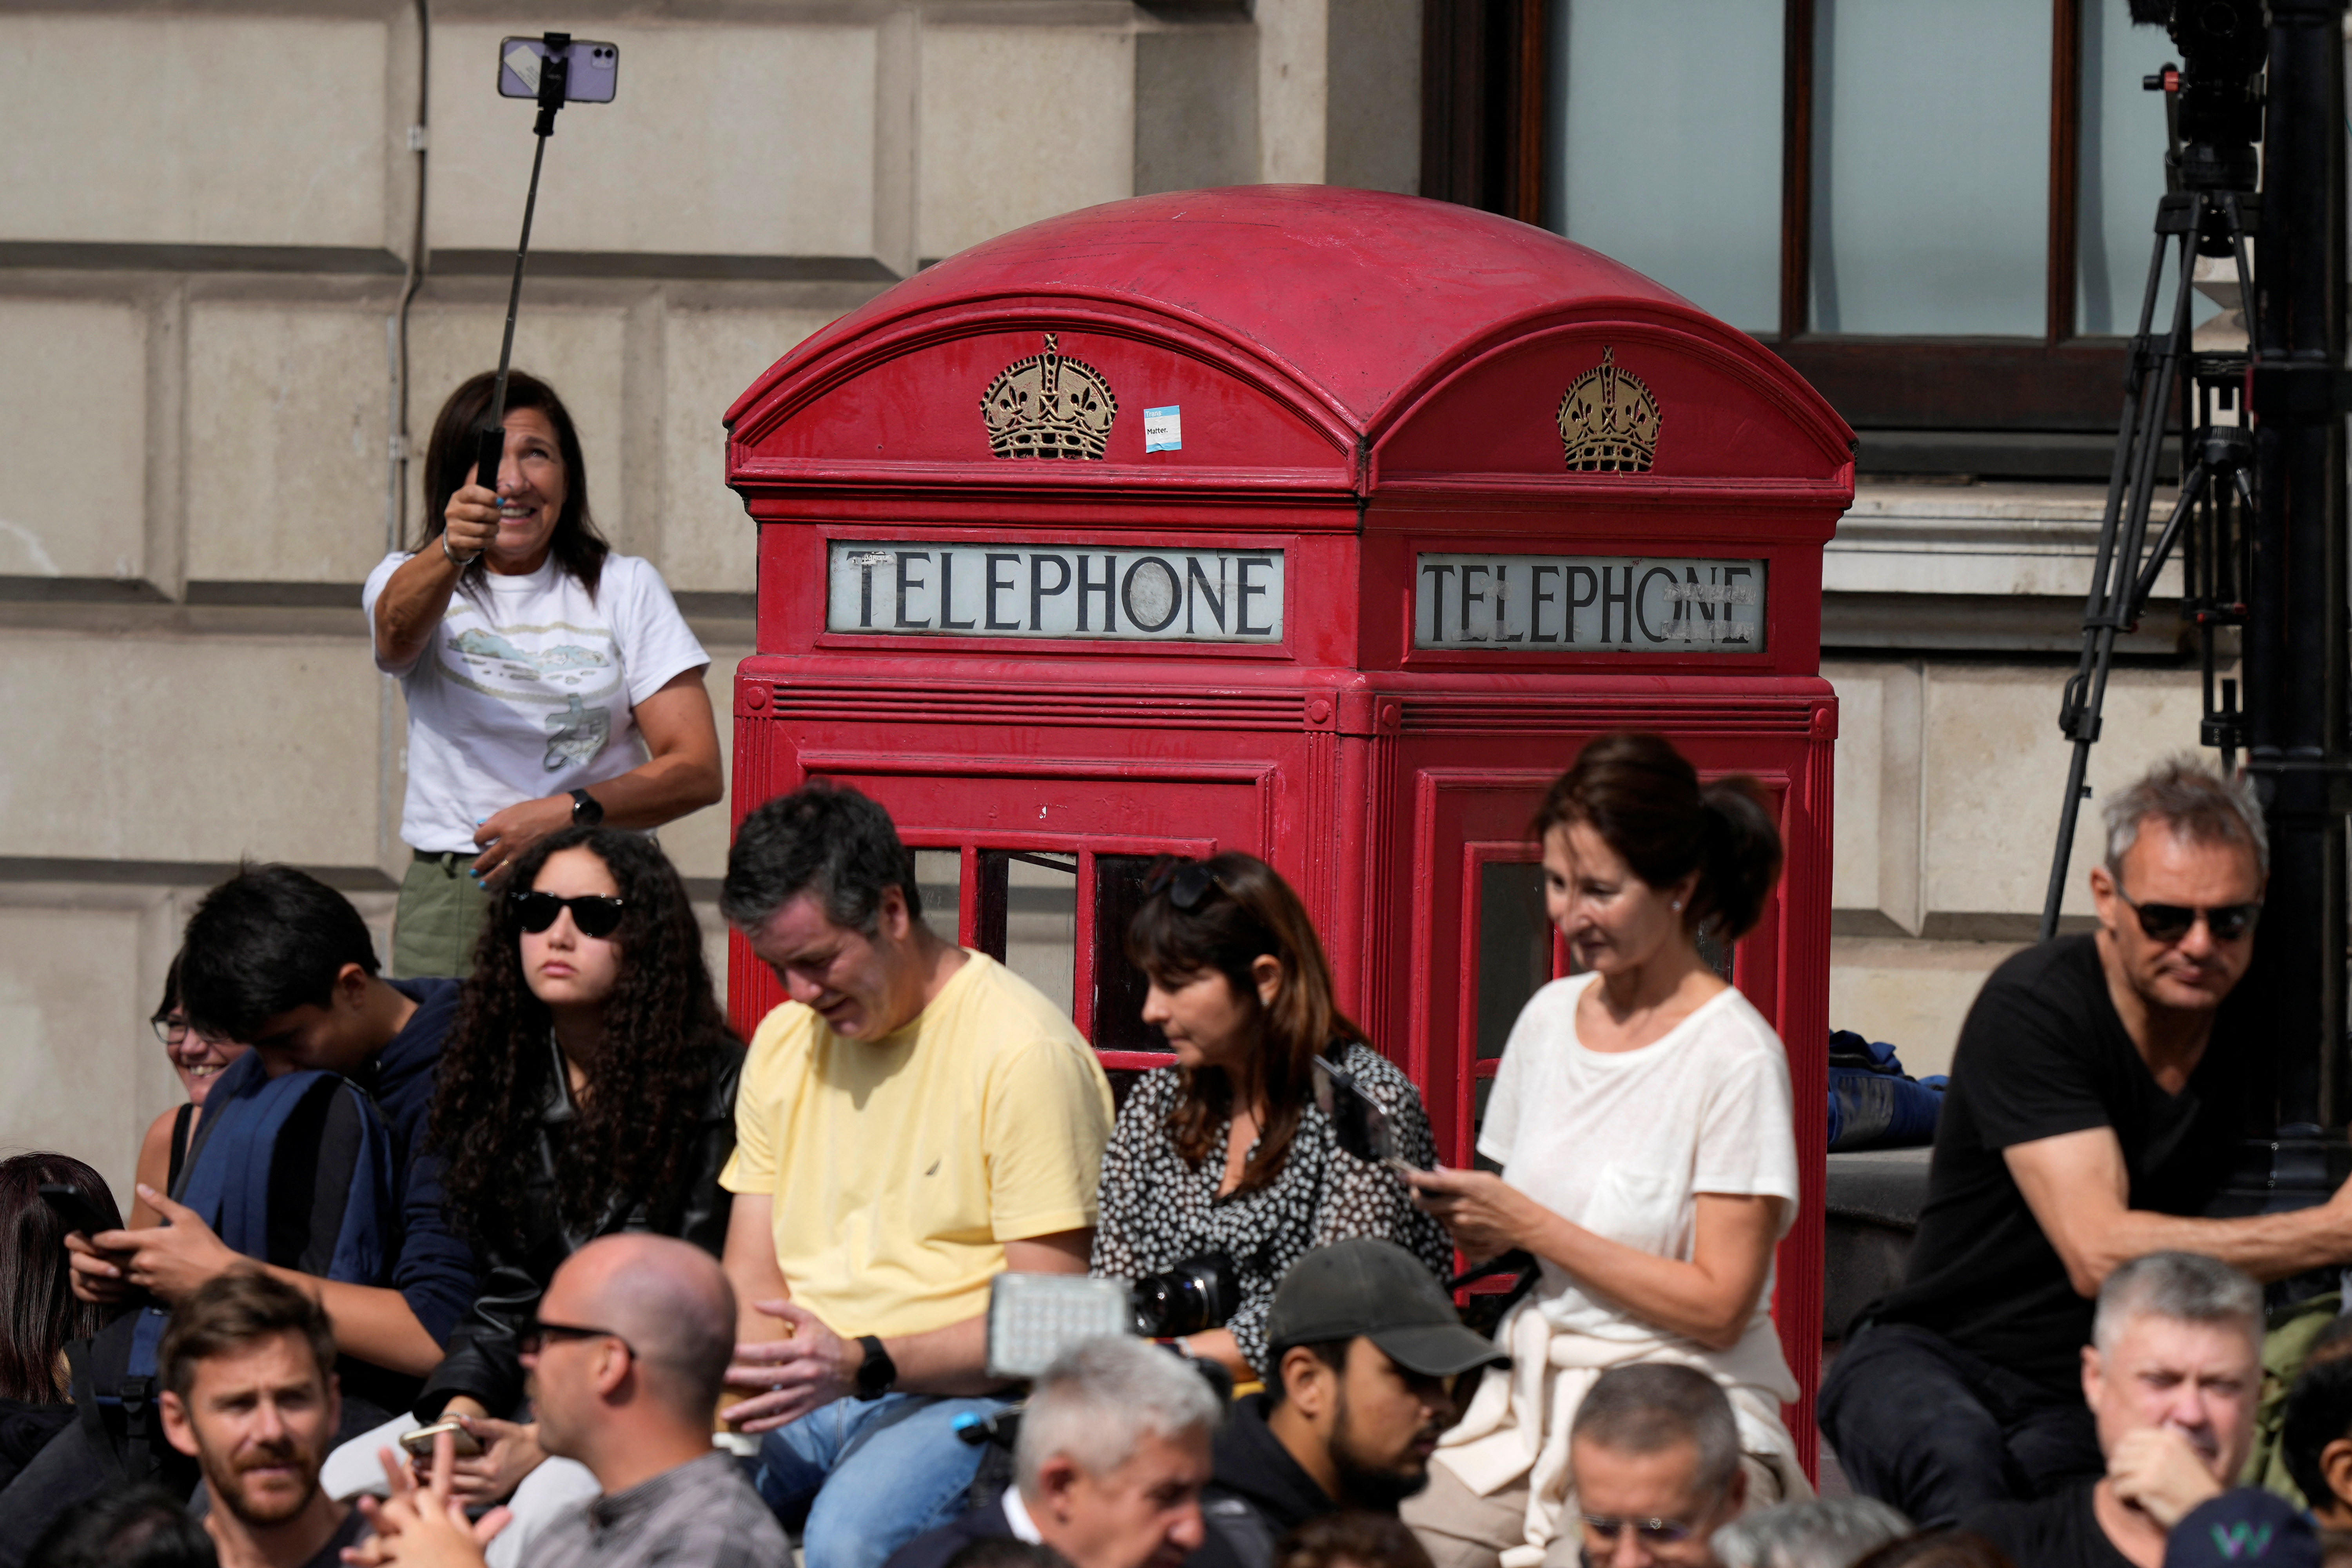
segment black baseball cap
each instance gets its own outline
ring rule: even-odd
[[[1450,1298],[1426,1267],[1402,1247],[1383,1240],[1357,1237],[1318,1248],[1301,1258],[1277,1285],[1266,1323],[1267,1340],[1275,1359],[1290,1347],[1368,1337],[1395,1363],[1423,1375],[1451,1376],[1486,1364],[1508,1364],[1509,1358],[1493,1342],[1463,1327]]]

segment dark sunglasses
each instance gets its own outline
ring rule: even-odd
[[[1647,1544],[1671,1544],[1688,1540],[1696,1531],[1694,1526],[1659,1518],[1645,1519],[1583,1513],[1580,1516],[1587,1529],[1601,1540],[1614,1542],[1624,1530],[1631,1529]]]
[[[1156,896],[1165,890],[1174,909],[1189,913],[1197,908],[1213,889],[1230,893],[1202,861],[1178,860],[1165,865],[1150,878],[1146,889],[1147,896]]]
[[[583,936],[601,939],[611,935],[623,921],[624,900],[616,897],[588,895],[561,898],[549,892],[518,891],[510,895],[522,931],[536,934],[549,930],[564,909],[570,909],[576,927]]]
[[[2259,900],[2204,909],[2161,903],[2140,903],[2131,899],[2117,880],[2116,893],[2136,913],[2142,931],[2152,941],[2171,944],[2186,937],[2200,919],[2203,920],[2213,941],[2223,942],[2235,942],[2248,935],[2262,909]]]
[[[603,1328],[572,1325],[534,1319],[516,1341],[521,1354],[537,1355],[550,1340],[578,1340],[607,1338],[616,1341],[635,1359],[640,1359],[630,1342],[617,1332]]]

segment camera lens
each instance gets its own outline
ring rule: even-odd
[[[1138,1279],[1131,1289],[1130,1300],[1137,1332],[1150,1337],[1180,1337],[1223,1325],[1239,1304],[1231,1259],[1222,1255],[1208,1255],[1183,1260],[1169,1270]]]

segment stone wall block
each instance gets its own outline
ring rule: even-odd
[[[350,638],[130,637],[26,631],[0,632],[0,710],[11,717],[10,744],[0,748],[0,857],[231,864],[245,856],[328,868],[366,868],[376,864],[378,709],[377,677],[354,613]]]
[[[562,111],[547,153],[532,246],[546,251],[870,258],[874,252],[875,29],[862,26],[664,26],[583,20],[574,36],[614,43],[621,51],[615,100],[608,105],[574,105]],[[501,37],[524,27],[442,23],[434,27],[432,190],[428,238],[435,249],[512,250],[532,158],[532,105],[498,96],[493,85]]]
[[[357,584],[383,553],[388,372],[384,310],[350,306],[282,306],[198,301],[189,306],[187,405],[187,576],[197,582]]]
[[[0,1156],[39,1150],[65,1153],[92,1165],[106,1179],[121,1210],[130,1208],[138,1146],[149,1121],[180,1099],[178,1081],[145,1022],[155,1000],[142,959],[142,910],[127,900],[120,907],[87,907],[60,888],[58,902],[21,902],[23,889],[0,906],[0,1078],[10,1089],[0,1100]],[[143,892],[138,902],[158,901]]]
[[[729,794],[716,805],[691,815],[660,830],[661,846],[686,878],[700,879],[723,879],[731,833],[732,748],[733,737],[733,683],[737,666],[755,650],[747,643],[723,647],[706,637],[705,649],[712,657],[704,679],[712,702],[724,764]]]
[[[1135,170],[1135,39],[1122,28],[931,26],[922,35],[917,245],[922,258],[944,258],[996,235],[1057,214],[1130,195]]]
[[[1139,195],[1255,183],[1258,170],[1257,31],[1240,12],[1195,15],[1175,12],[1137,34],[1133,193]]]
[[[666,515],[662,570],[673,591],[750,595],[756,591],[756,528],[739,496],[725,485],[726,430],[721,419],[728,407],[761,372],[833,319],[832,312],[814,310],[671,310],[664,322]]]
[[[61,11],[0,14],[0,145],[8,148],[7,197],[0,203],[0,239],[240,246],[384,247],[386,29],[382,20],[153,15],[110,8],[88,14]]]
[[[0,299],[0,576],[135,580],[146,575],[144,515],[147,454],[146,345],[141,310],[130,302]]]
[[[1922,814],[1927,827],[1923,871],[1928,930],[1975,935],[1938,922],[1992,914],[2040,916],[2071,749],[2054,722],[2064,671],[2055,667],[1930,666],[1926,676]],[[2069,915],[2090,915],[2086,872],[2104,854],[2100,803],[2162,756],[2195,749],[2201,700],[2195,679],[2161,669],[2118,669],[2107,690],[2105,736],[2093,751],[2090,775],[2094,796],[2083,803],[2063,910]]]
[[[1948,1072],[1961,1025],[1986,976],[2021,943],[1837,938],[1832,941],[1831,981],[1831,1025],[1895,1045],[1905,1069],[1916,1078]]]

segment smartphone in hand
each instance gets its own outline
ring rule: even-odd
[[[38,1185],[38,1194],[65,1224],[69,1231],[80,1234],[87,1240],[99,1232],[119,1228],[120,1222],[107,1216],[81,1189],[71,1184],[45,1183]]]
[[[1384,1110],[1362,1091],[1350,1074],[1318,1054],[1312,1060],[1313,1089],[1316,1103],[1333,1125],[1335,1137],[1341,1149],[1358,1160],[1383,1164],[1402,1181],[1420,1168],[1404,1157],[1401,1141]]]
[[[478,1439],[457,1420],[451,1419],[424,1426],[404,1435],[398,1440],[403,1449],[415,1459],[427,1463],[431,1461],[436,1437],[446,1432],[453,1435],[455,1456],[460,1458],[476,1458],[484,1451]]]

